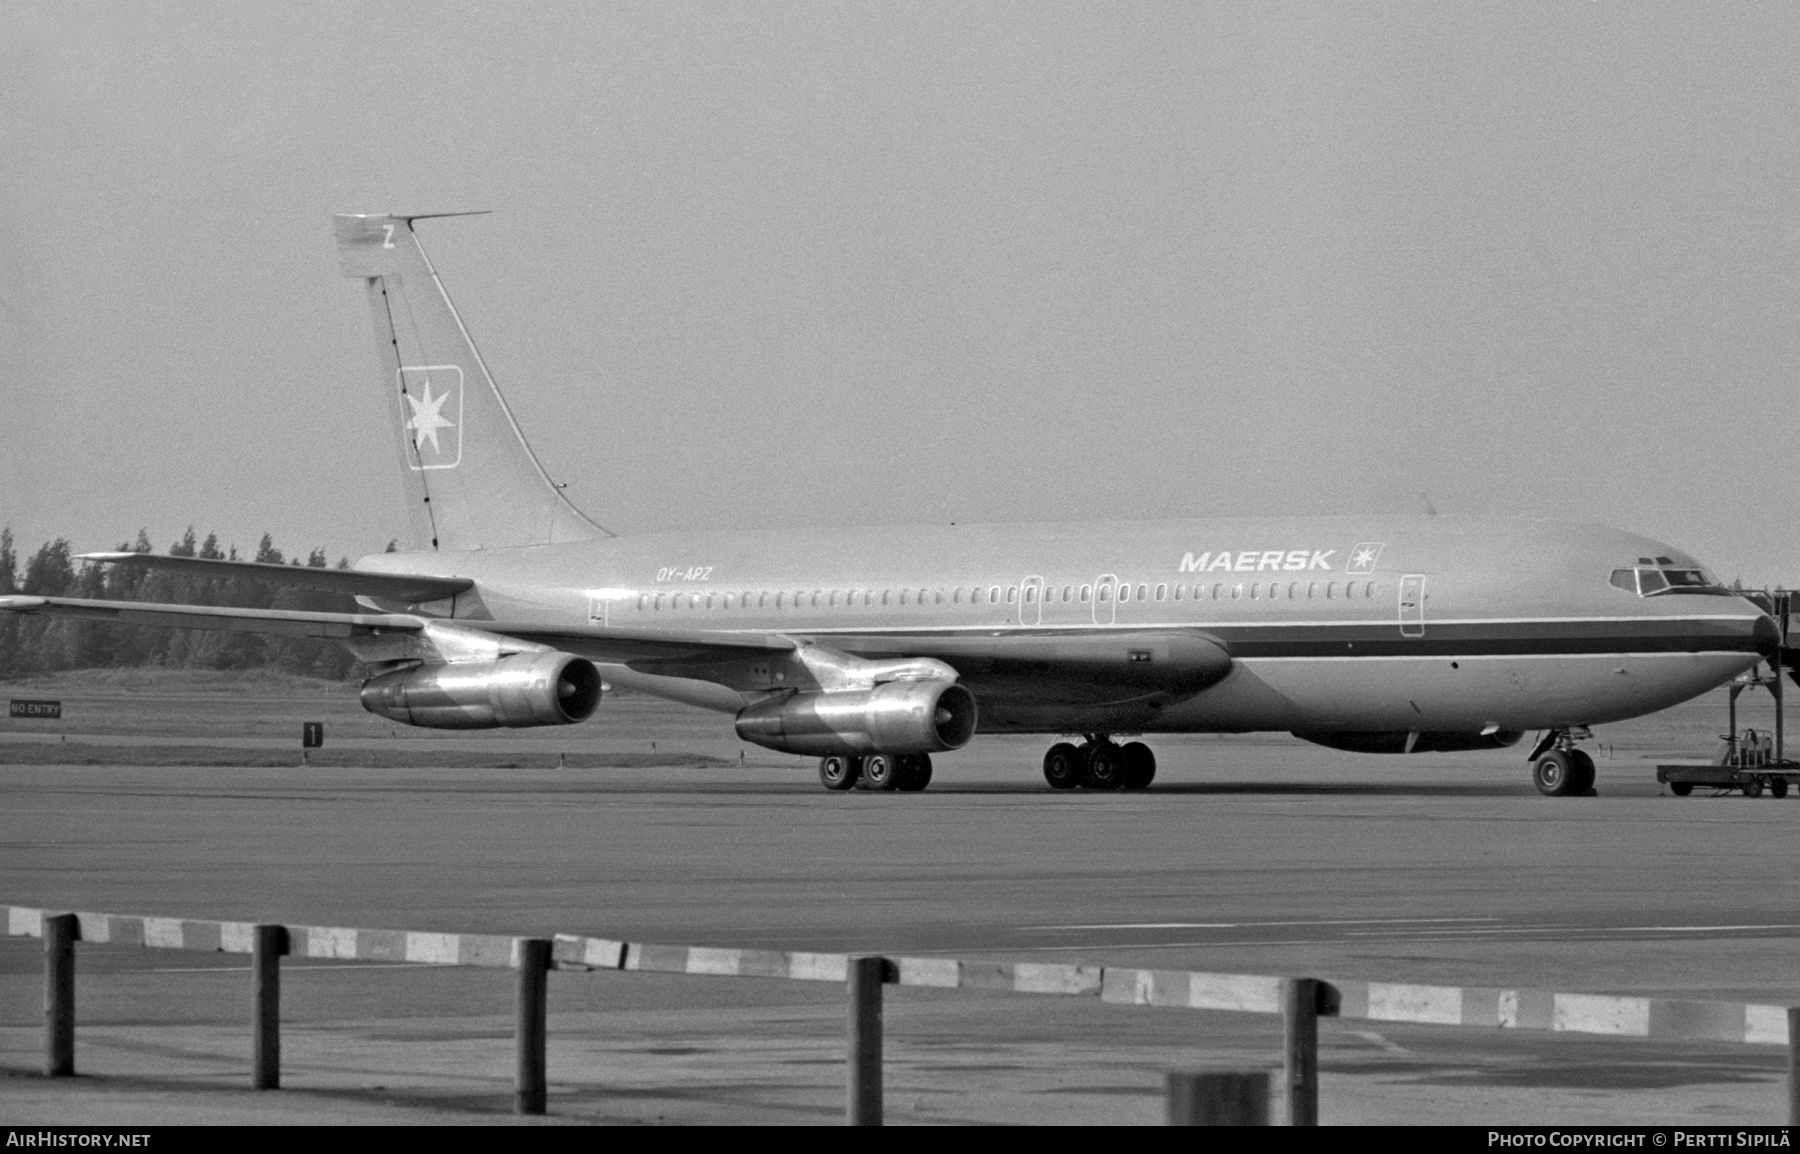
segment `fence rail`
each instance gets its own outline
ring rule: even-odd
[[[83,912],[64,913],[6,905],[6,934],[46,941],[46,1073],[54,1077],[74,1072],[74,942],[251,955],[255,987],[252,1085],[269,1090],[279,1085],[279,957],[507,968],[519,972],[517,1107],[522,1114],[545,1112],[545,976],[549,969],[662,973],[833,982],[847,986],[849,1006],[848,1121],[879,1125],[881,1110],[881,987],[887,985],[1092,997],[1113,1004],[1281,1015],[1284,1025],[1283,1076],[1290,1124],[1317,1124],[1317,1016],[1331,1016],[1375,1022],[1551,1031],[1657,1039],[1746,1043],[1789,1047],[1789,1122],[1800,1125],[1800,1009],[1771,1004],[1718,1002],[1559,992],[1527,988],[1461,987],[1354,980],[1343,981],[1076,964],[898,957],[665,945],[560,934],[550,938],[258,923]]]

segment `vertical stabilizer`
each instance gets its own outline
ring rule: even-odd
[[[384,388],[399,441],[402,477],[414,546],[421,549],[462,550],[548,544],[609,535],[570,504],[536,460],[414,233],[413,222],[422,216],[338,215],[334,219],[341,272],[366,282],[377,339]]]

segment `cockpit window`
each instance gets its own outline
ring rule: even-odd
[[[1637,569],[1613,569],[1609,582],[1613,587],[1645,597],[1667,594],[1731,594],[1703,569],[1674,567],[1668,559],[1659,557],[1654,560],[1664,564],[1654,567],[1650,559],[1642,558]]]

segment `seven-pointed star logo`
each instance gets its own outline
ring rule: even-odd
[[[433,398],[430,379],[424,382],[423,399],[416,398],[410,393],[403,394],[412,410],[412,416],[405,427],[415,431],[414,443],[429,442],[432,452],[441,454],[443,450],[438,437],[438,430],[455,428],[455,424],[442,416],[440,411],[444,403],[452,394],[447,391]]]
[[[1349,574],[1367,574],[1373,572],[1385,543],[1375,542],[1358,542],[1352,549],[1344,571]]]
[[[1356,568],[1365,568],[1373,565],[1375,554],[1375,550],[1366,546],[1356,551],[1352,564]]]

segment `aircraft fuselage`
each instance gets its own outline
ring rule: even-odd
[[[1647,596],[1609,582],[1612,573],[1640,566],[1699,570],[1693,558],[1651,539],[1594,525],[1448,517],[1320,517],[667,533],[511,549],[376,555],[359,568],[474,578],[474,591],[434,608],[472,625],[495,618],[513,635],[553,634],[579,654],[581,634],[694,638],[781,633],[860,657],[923,656],[946,661],[978,697],[983,732],[1124,732],[1546,729],[1614,721],[1659,710],[1702,693],[1755,664],[1769,625],[1755,605],[1718,589]],[[601,668],[612,683],[733,713],[776,684],[757,681],[755,672],[658,659],[618,663],[616,643]],[[1209,667],[1204,654],[1182,651],[1193,637],[1215,642],[1230,656],[1228,670]]]

